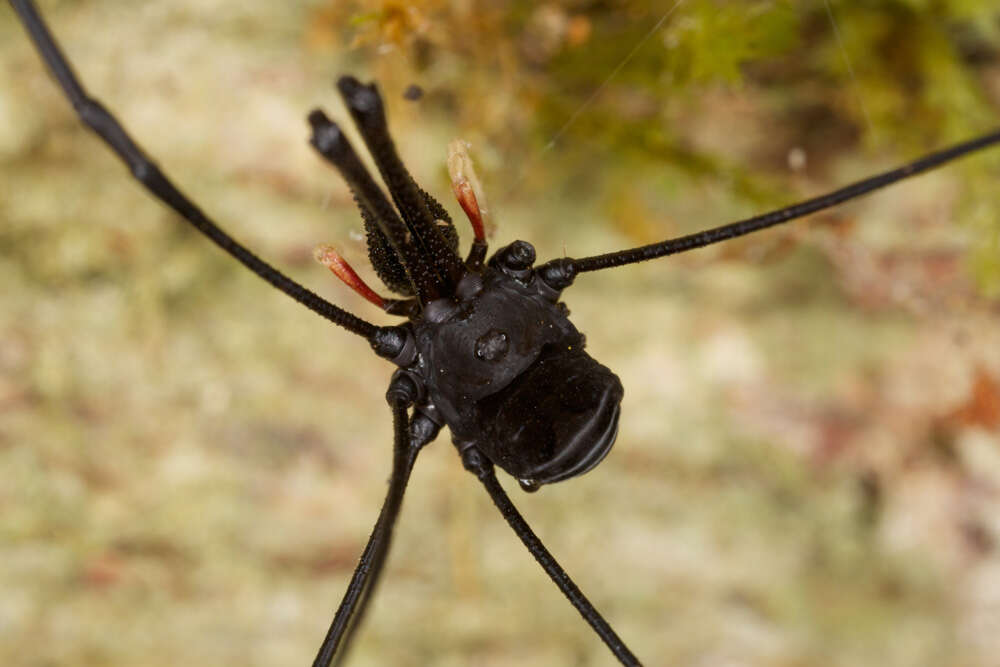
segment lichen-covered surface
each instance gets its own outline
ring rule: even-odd
[[[1000,651],[1000,323],[998,243],[1000,156],[996,150],[839,209],[721,247],[581,278],[566,297],[593,356],[618,372],[627,388],[619,442],[598,470],[530,497],[510,488],[540,535],[647,665],[993,666]],[[342,71],[381,80],[401,151],[427,189],[450,205],[443,152],[454,135],[470,140],[500,225],[494,243],[529,238],[543,257],[589,254],[692,231],[808,196],[998,124],[1000,23],[991,2],[831,2],[844,50],[840,49],[823,3],[689,1],[679,6],[587,106],[586,102],[671,5],[651,2],[142,2],[41,2],[81,75],[190,195],[247,245],[323,295],[374,321],[388,322],[310,259],[313,245],[333,241],[361,268],[360,223],[345,188],[308,148],[305,114],[317,104],[345,119],[330,83]],[[0,665],[289,665],[311,661],[377,513],[388,473],[390,428],[383,395],[391,369],[359,341],[276,293],[197,236],[135,185],[117,160],[77,124],[6,5],[0,27]],[[357,665],[607,665],[612,658],[519,546],[443,436],[418,462],[384,583],[352,657]],[[410,82],[424,87],[422,102],[401,97]]]

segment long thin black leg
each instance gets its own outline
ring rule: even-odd
[[[948,162],[1000,143],[1000,129],[993,132],[924,156],[904,166],[867,178],[826,194],[774,211],[693,234],[631,249],[578,259],[554,260],[560,263],[559,270],[573,274],[605,269],[648,260],[699,248],[754,232],[831,207],[940,166]],[[568,278],[561,275],[563,282]]]
[[[369,608],[369,600],[374,594],[378,585],[378,573],[364,589],[356,612],[347,627],[342,640],[342,649],[335,655],[332,665],[338,667],[346,663],[349,649],[353,644],[353,638],[358,629],[363,625],[364,618]],[[410,442],[409,446],[414,456],[426,444],[435,438],[441,428],[421,414],[417,414],[410,420]],[[373,558],[373,564],[372,569],[377,573],[381,571],[389,549],[388,542],[381,553]]]
[[[34,4],[31,0],[10,0],[41,56],[83,122],[106,142],[114,152],[129,168],[132,174],[150,193],[176,211],[199,231],[241,263],[273,286],[328,320],[354,333],[371,339],[378,327],[330,303],[286,276],[259,258],[232,238],[207,217],[199,208],[182,194],[135,142],[111,113],[106,110],[101,103],[89,96],[69,64]]]
[[[387,494],[375,526],[315,659],[312,667],[328,667],[336,656],[339,664],[348,651],[354,631],[360,623],[385,564],[391,543],[393,531],[402,503],[404,493],[419,450],[436,435],[438,428],[417,416],[411,424],[407,417],[407,409],[416,393],[408,386],[401,387],[395,380],[389,391],[390,404],[393,412],[394,434],[393,466]]]
[[[394,426],[394,446],[393,467],[388,491],[377,521],[342,600],[337,610],[314,662],[314,667],[327,667],[339,649],[345,652],[348,646],[342,642],[356,614],[360,614],[363,610],[362,599],[369,599],[364,593],[379,577],[384,564],[393,528],[401,506],[403,494],[418,451],[409,447],[407,409],[406,403],[399,401],[392,406]]]
[[[496,477],[493,465],[475,447],[462,451],[463,465],[480,479],[498,509],[525,546],[561,591],[623,665],[632,666],[641,664],[635,656],[572,580],[534,533],[516,508]]]

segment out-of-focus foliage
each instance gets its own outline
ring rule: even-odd
[[[995,126],[1000,98],[1000,23],[993,0],[854,2],[792,2],[784,0],[655,2],[634,0],[529,2],[352,0],[321,5],[309,35],[314,45],[338,50],[349,46],[365,56],[379,80],[398,87],[411,78],[427,88],[433,101],[448,107],[468,134],[504,151],[503,171],[515,172],[555,138],[567,160],[550,162],[562,169],[620,171],[629,181],[668,162],[683,187],[696,187],[700,179],[725,177],[750,205],[778,205],[789,198],[775,180],[786,172],[788,150],[800,147],[809,157],[806,176],[823,177],[826,165],[850,151],[892,149],[900,158]],[[974,213],[977,244],[976,267],[988,293],[999,293],[996,241],[1000,222]],[[990,187],[990,175],[968,169],[966,180],[990,201],[980,209],[1000,206],[999,189]],[[717,104],[739,105],[741,118],[720,119]],[[636,240],[648,241],[643,223],[634,223]],[[747,124],[719,129],[718,122]],[[533,173],[536,182],[548,184],[548,180]]]

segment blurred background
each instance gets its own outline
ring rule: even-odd
[[[504,480],[540,536],[646,664],[703,666],[994,665],[1000,646],[1000,152],[993,150],[865,199],[778,229],[682,256],[581,277],[565,297],[594,357],[619,373],[627,389],[618,444],[602,467],[528,497]],[[849,2],[570,0],[545,3],[473,0],[298,2],[49,0],[39,3],[80,74],[181,187],[238,239],[310,288],[372,321],[390,322],[310,259],[314,244],[335,242],[372,285],[355,208],[343,183],[307,146],[306,113],[317,105],[346,120],[331,83],[341,72],[375,78],[384,92],[399,149],[420,183],[451,209],[466,247],[471,236],[451,196],[443,159],[450,138],[468,139],[497,223],[494,247],[520,237],[535,243],[540,259],[593,254],[691,232],[811,196],[996,126],[1000,113],[1000,15],[993,0]],[[314,655],[378,512],[390,465],[390,423],[383,396],[392,369],[364,344],[270,289],[149,198],[112,154],[80,125],[48,76],[8,6],[0,11],[0,662],[6,665],[307,664]],[[613,659],[522,548],[457,459],[446,433],[424,452],[413,477],[385,579],[352,656],[356,665],[610,665]],[[412,83],[424,92],[417,102],[402,97]]]

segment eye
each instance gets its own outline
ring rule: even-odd
[[[494,329],[491,329],[477,339],[475,346],[475,355],[478,359],[489,362],[499,362],[505,357],[509,348],[509,337],[505,332]]]

